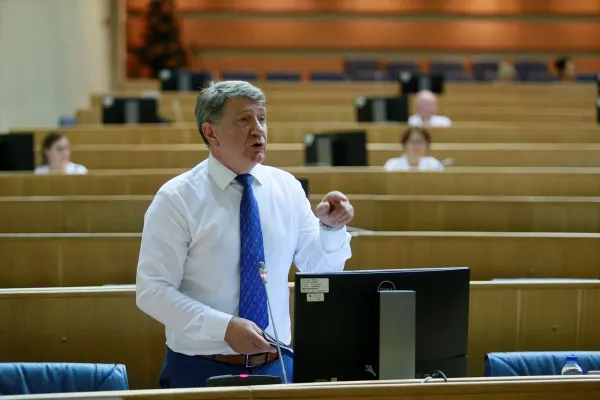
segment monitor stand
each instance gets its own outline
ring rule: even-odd
[[[415,379],[416,327],[416,293],[413,291],[379,290],[380,306],[379,363],[378,380],[401,379]]]

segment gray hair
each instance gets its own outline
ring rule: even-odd
[[[209,87],[202,90],[197,98],[195,110],[195,117],[199,131],[206,145],[210,145],[202,130],[202,126],[205,122],[218,123],[220,118],[223,114],[225,105],[230,98],[247,98],[255,102],[266,102],[266,97],[261,89],[245,81],[223,81],[212,83]]]

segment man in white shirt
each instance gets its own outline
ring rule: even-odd
[[[447,116],[436,115],[438,110],[438,104],[437,99],[434,93],[428,90],[422,90],[415,95],[414,105],[415,105],[416,114],[409,117],[408,124],[412,126],[425,127],[451,127],[451,121]]]
[[[350,238],[345,226],[353,217],[354,211],[346,196],[339,192],[329,192],[317,207],[315,216],[299,181],[287,172],[263,165],[267,143],[266,100],[262,91],[247,82],[226,81],[214,84],[200,93],[196,106],[196,119],[202,138],[209,147],[210,156],[191,170],[171,180],[159,189],[145,216],[136,282],[137,307],[165,325],[167,352],[160,380],[162,387],[202,387],[211,376],[244,374],[283,375],[276,350],[265,338],[263,331],[274,337],[273,322],[277,329],[280,341],[287,345],[292,341],[289,308],[288,273],[292,262],[302,271],[342,271],[346,260],[351,257]],[[264,287],[259,275],[258,264],[261,260],[266,264],[268,277],[266,285],[272,309],[269,318]],[[292,357],[286,350],[283,359],[288,378],[292,378]]]

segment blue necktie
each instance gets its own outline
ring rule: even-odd
[[[269,324],[267,299],[264,285],[260,277],[258,265],[260,261],[265,262],[262,231],[258,206],[252,187],[253,176],[249,174],[236,176],[236,180],[244,187],[240,208],[240,235],[241,243],[240,266],[240,285],[239,316],[254,322],[260,328],[264,330]]]

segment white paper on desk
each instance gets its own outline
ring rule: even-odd
[[[277,343],[278,341],[266,332],[264,330],[263,332],[267,341],[268,342],[272,345],[276,347],[277,347]],[[288,351],[293,353],[293,349],[290,347],[286,345],[281,342],[279,342],[279,345],[281,349],[284,349]]]

